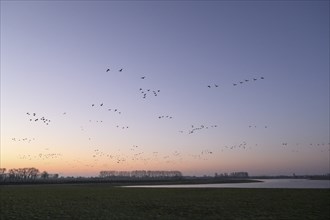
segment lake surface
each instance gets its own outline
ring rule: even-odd
[[[190,184],[168,185],[151,185],[129,186],[124,187],[134,187],[155,188],[302,188],[306,189],[308,188],[315,189],[326,188],[330,189],[330,180],[319,180],[297,179],[257,179],[264,182],[244,183],[235,183],[213,184]]]

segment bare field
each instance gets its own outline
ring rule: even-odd
[[[0,220],[11,219],[328,219],[330,211],[330,189],[226,189],[204,188],[183,188],[179,189],[173,188],[128,188],[114,187],[107,184],[69,185],[61,185],[0,186],[0,216]]]

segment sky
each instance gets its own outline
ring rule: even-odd
[[[326,174],[330,172],[329,101],[329,1],[1,1],[1,146],[0,167],[7,168],[35,167],[42,171],[68,176],[96,176],[103,170],[131,171],[136,170],[179,170],[185,175],[210,175],[240,171],[245,171],[252,175]]]

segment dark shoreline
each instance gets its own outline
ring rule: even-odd
[[[52,179],[31,179],[25,180],[21,179],[17,180],[0,180],[0,186],[19,185],[60,185],[64,184],[77,185],[87,184],[85,185],[96,184],[106,184],[112,186],[152,185],[182,185],[187,184],[191,185],[196,184],[225,184],[246,183],[265,182],[262,180],[277,179],[304,179],[313,181],[314,180],[330,180],[329,176],[318,176],[296,177],[295,178],[284,176],[286,177],[257,176],[246,178],[230,178],[208,177],[188,177],[160,178],[138,178],[116,177],[109,178],[89,177],[71,177]]]
[[[143,185],[171,185],[194,184],[216,184],[237,183],[246,183],[261,182],[263,181],[252,179],[244,179],[232,178],[234,179],[227,178],[223,179],[217,178],[191,178],[169,179],[119,179],[121,178],[115,179],[102,179],[96,178],[68,179],[64,178],[66,179],[48,180],[21,181],[8,181],[0,182],[0,186],[11,185],[46,185],[77,184],[87,184],[85,185],[94,184],[105,184],[113,186],[120,186]]]

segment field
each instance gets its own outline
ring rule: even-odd
[[[167,188],[124,188],[111,186],[107,184],[80,184],[72,185],[65,184],[61,185],[32,185],[0,186],[0,220],[13,219],[300,219],[328,219],[330,211],[330,189],[245,189],[183,188],[179,189]]]

